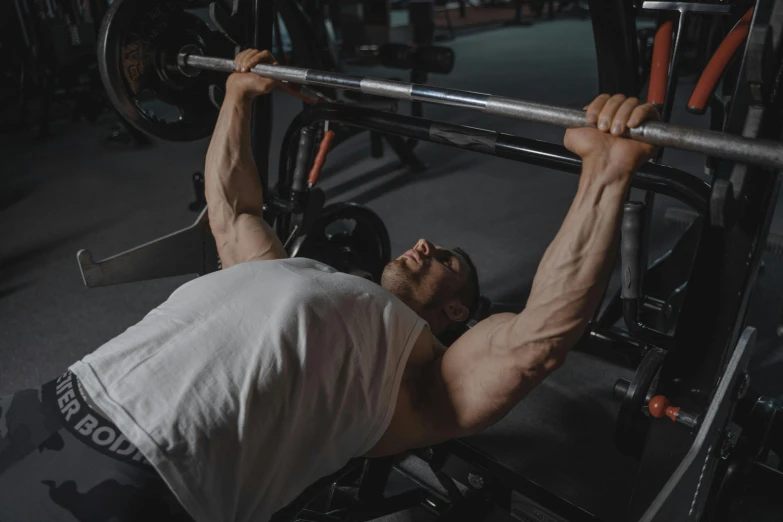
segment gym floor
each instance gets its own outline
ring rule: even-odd
[[[191,276],[96,289],[84,288],[74,254],[87,247],[98,260],[191,224],[196,216],[187,207],[194,198],[190,175],[203,168],[207,140],[190,143],[159,143],[140,149],[108,147],[104,142],[112,122],[108,116],[97,124],[61,122],[52,124],[53,136],[43,141],[20,135],[0,135],[0,361],[0,396],[43,383],[136,322]],[[577,176],[425,143],[415,150],[430,167],[418,175],[406,172],[389,152],[381,160],[369,157],[369,137],[364,133],[331,153],[322,180],[330,201],[357,201],[375,210],[387,223],[395,254],[404,251],[420,237],[465,248],[478,264],[483,293],[496,301],[524,303],[540,257],[558,229],[577,187]],[[575,351],[564,366],[524,400],[505,420],[469,441],[505,465],[609,522],[622,519],[637,467],[635,461],[615,451],[612,440],[617,407],[610,395],[615,379],[630,376],[631,371]],[[580,108],[598,94],[591,21],[559,19],[524,28],[512,27],[464,35],[449,43],[458,57],[452,75],[431,77],[432,84]],[[783,364],[776,332],[782,271],[780,260],[767,253],[747,322],[759,328],[760,340],[753,364],[753,383],[763,392],[783,399],[783,381],[775,378]],[[442,107],[426,107],[428,117],[560,143],[563,130]],[[276,172],[281,135],[301,105],[284,94],[275,94],[271,172]],[[677,202],[657,197],[651,254],[658,255],[670,246],[680,230],[662,220],[663,211]],[[703,156],[667,150],[663,161],[697,175],[703,168]],[[682,109],[694,80],[686,78],[681,85],[673,122],[704,127],[707,119],[691,116]],[[360,72],[386,78],[405,74],[379,68]],[[775,216],[772,232],[783,232],[780,214]]]

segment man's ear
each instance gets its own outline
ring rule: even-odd
[[[468,317],[469,309],[457,298],[448,300],[444,307],[444,311],[450,321],[457,323],[464,322]]]

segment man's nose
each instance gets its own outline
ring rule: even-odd
[[[415,249],[421,254],[425,256],[430,256],[434,249],[434,246],[427,240],[421,237],[416,244]]]

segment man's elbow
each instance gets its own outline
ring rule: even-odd
[[[231,228],[238,220],[244,216],[250,216],[258,220],[263,214],[264,207],[262,197],[257,197],[230,198],[224,193],[218,193],[213,190],[205,192],[209,220],[213,233],[222,232]]]
[[[546,321],[531,321],[529,317],[525,318],[520,313],[519,320],[514,323],[509,338],[509,345],[517,347],[513,350],[520,369],[548,374],[562,366],[565,362],[567,355],[582,337],[586,328],[586,322],[581,318],[572,318],[568,320]]]
[[[521,381],[521,388],[528,391],[538,384],[553,372],[562,367],[566,360],[568,351],[556,340],[530,343],[517,349],[516,358],[516,370]]]
[[[222,220],[218,218],[215,218],[211,215],[209,215],[209,224],[210,230],[212,234],[216,241],[220,238],[225,236],[229,228],[227,224]]]
[[[226,205],[216,205],[212,206],[208,206],[208,215],[209,225],[214,238],[231,236],[236,233],[237,225],[241,220],[250,217],[254,219],[260,219],[260,213],[256,215],[250,212],[243,212]]]
[[[235,209],[225,201],[214,197],[206,197],[207,207],[207,212],[210,228],[213,234],[217,236],[226,232],[234,221],[236,216]]]

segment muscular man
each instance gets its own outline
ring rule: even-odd
[[[587,108],[588,120],[598,127],[568,130],[564,144],[584,160],[578,191],[559,232],[542,257],[525,310],[518,315],[500,313],[478,323],[446,350],[434,337],[452,324],[466,321],[477,293],[475,271],[465,256],[422,240],[386,267],[380,286],[307,259],[288,259],[279,240],[262,219],[262,190],[250,151],[250,106],[253,98],[271,91],[274,82],[241,72],[262,61],[274,63],[269,53],[247,50],[236,58],[237,71],[228,78],[226,95],[207,156],[206,185],[210,221],[225,269],[185,284],[143,320],[74,365],[65,375],[37,390],[24,391],[0,401],[0,521],[146,520],[264,521],[295,498],[306,486],[359,456],[378,457],[474,434],[503,418],[532,388],[560,365],[582,334],[599,301],[615,256],[621,208],[635,170],[653,154],[654,148],[616,136],[656,115],[654,108],[620,96],[599,95]]]

